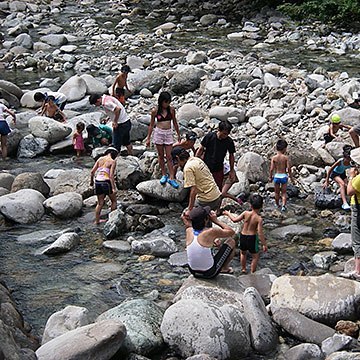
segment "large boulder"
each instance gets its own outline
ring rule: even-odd
[[[57,337],[41,346],[36,352],[38,360],[64,360],[87,359],[107,360],[116,354],[125,338],[126,334],[126,328],[121,322],[113,320],[105,320],[103,321],[77,328]]]
[[[7,146],[8,154],[9,156],[14,155],[16,155],[18,147],[19,144],[24,135],[23,135],[21,131],[17,129],[12,129],[11,133],[8,135],[7,140]]]
[[[2,89],[15,96],[19,99],[23,96],[23,92],[18,86],[11,82],[4,80],[0,80],[0,89]]]
[[[326,358],[325,357],[320,348],[318,345],[309,343],[304,343],[295,346],[289,349],[285,354],[285,358],[288,360],[323,360]]]
[[[154,236],[154,237],[138,240],[134,240],[131,244],[132,251],[136,254],[148,254],[161,257],[165,257],[169,256],[174,253],[178,250],[176,245],[174,241],[170,238],[166,236]]]
[[[201,109],[196,105],[192,103],[186,103],[179,108],[177,112],[177,118],[179,121],[183,121],[187,122],[194,119],[198,119],[203,117],[203,113]]]
[[[167,183],[164,185],[160,184],[159,180],[150,180],[139,183],[136,188],[142,195],[153,198],[166,201],[173,202],[180,202],[184,201],[188,193],[189,189],[183,187],[183,183],[180,181],[178,181],[180,185],[178,189],[174,189],[171,185]]]
[[[219,106],[214,106],[216,107],[211,108],[209,113],[209,117],[211,118],[215,118],[222,121],[228,120],[233,118],[237,119],[237,122],[241,123],[245,121],[245,118],[246,110],[243,108]]]
[[[188,92],[196,90],[199,87],[201,78],[205,73],[205,71],[194,66],[183,66],[180,70],[176,72],[170,80],[168,84],[170,90],[179,95],[188,93]]]
[[[313,233],[313,229],[309,226],[303,225],[299,225],[293,224],[295,225],[289,225],[281,227],[275,229],[270,232],[271,237],[273,237],[277,239],[290,239],[296,236],[311,236]]]
[[[84,80],[86,85],[86,94],[92,95],[93,94],[102,94],[107,92],[107,88],[106,83],[103,82],[89,74],[84,74],[79,77]]]
[[[0,197],[0,213],[6,218],[12,221],[22,224],[27,224],[36,222],[41,219],[44,213],[43,203],[45,199],[43,195],[38,191],[31,189],[24,189],[10,194],[4,195]]]
[[[138,299],[126,301],[100,315],[96,320],[99,321],[107,319],[120,320],[125,326],[127,331],[127,335],[119,351],[124,355],[126,353],[134,353],[142,355],[146,355],[160,349],[163,344],[162,336],[160,331],[160,327],[164,311],[160,307],[150,300]]]
[[[42,345],[55,338],[62,335],[67,332],[82,326],[88,325],[90,323],[88,313],[90,312],[85,308],[76,306],[68,305],[63,309],[59,311],[52,314],[47,320],[42,338]]]
[[[35,116],[29,120],[29,128],[31,133],[34,137],[38,137],[43,138],[48,141],[49,144],[53,144],[66,138],[71,132],[71,128],[53,119],[47,117],[39,116]]]
[[[140,92],[141,89],[145,88],[151,91],[153,94],[159,91],[163,85],[165,81],[165,76],[163,72],[150,70],[136,70],[135,68],[134,73],[130,73],[128,77],[128,83],[130,88],[135,92]]]
[[[42,138],[34,137],[34,136],[30,134],[28,135],[27,135],[20,141],[17,153],[17,157],[20,158],[33,158],[45,152],[49,144],[47,140]]]
[[[182,357],[186,358],[196,354],[206,353],[211,357],[221,360],[232,360],[243,359],[250,351],[249,325],[242,312],[235,305],[228,305],[218,306],[214,304],[196,300],[181,300],[168,308],[165,312],[161,326],[161,331],[165,342],[180,353]]]
[[[49,195],[50,189],[49,187],[44,180],[41,174],[39,173],[35,173],[26,172],[19,174],[14,180],[12,184],[11,191],[12,192],[16,192],[22,189],[33,189],[38,191],[46,197]]]
[[[265,159],[260,155],[254,152],[247,152],[242,155],[237,164],[238,171],[243,172],[247,178],[250,182],[254,182],[261,181],[266,182],[268,178],[268,173],[269,165]]]
[[[79,100],[80,100],[86,95],[87,91],[87,85],[84,79],[77,75],[75,75],[71,77],[59,88],[58,92],[65,94],[69,102],[73,102]]]
[[[12,185],[15,179],[15,176],[9,173],[5,172],[1,172],[0,175],[0,187],[3,188],[8,189],[6,190],[11,190]]]
[[[83,200],[81,195],[75,192],[67,192],[60,194],[56,195],[44,201],[43,205],[49,212],[57,217],[64,219],[69,219],[73,218],[78,215],[81,211],[83,203]]]
[[[324,209],[337,209],[341,208],[342,202],[340,195],[330,191],[329,189],[325,190],[323,188],[319,187],[315,189],[314,194],[314,202],[316,207],[323,210]]]
[[[59,47],[68,43],[68,41],[67,37],[63,34],[49,34],[40,37],[40,40],[45,43],[55,47]]]
[[[274,281],[271,291],[271,308],[287,307],[294,310],[312,319],[326,324],[330,326],[334,326],[338,320],[351,320],[358,319],[360,312],[360,284],[356,281],[335,277],[329,274],[319,276],[305,276],[301,277],[293,276],[281,276]]]
[[[34,90],[26,91],[22,96],[20,100],[20,101],[22,107],[31,108],[37,108],[41,106],[41,103],[35,101],[34,98],[34,94],[37,92],[42,92],[42,93],[50,91],[50,90],[51,89],[43,87],[45,88],[39,88]]]
[[[79,244],[80,239],[78,234],[74,232],[69,232],[64,234],[63,234],[53,243],[49,246],[44,249],[41,253],[45,255],[55,255],[67,252],[69,251],[77,245]]]
[[[116,180],[117,184],[120,189],[127,189],[134,188],[138,184],[146,178],[140,167],[140,163],[138,158],[134,156],[128,156],[126,157],[117,157],[116,162]]]
[[[104,233],[107,239],[112,239],[125,232],[127,229],[126,224],[127,226],[125,213],[121,210],[117,209],[111,212],[110,212],[108,220],[105,224],[104,227]]]
[[[272,310],[273,316],[273,320],[287,332],[301,341],[313,343],[320,345],[327,338],[332,336],[336,331],[330,327],[310,319],[296,311],[288,308],[278,308]]]

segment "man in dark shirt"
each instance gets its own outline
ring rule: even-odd
[[[228,151],[229,153],[229,166],[230,164],[229,180],[235,182],[236,176],[234,168],[234,164],[235,160],[234,156],[235,150],[235,146],[233,141],[229,136],[233,126],[227,121],[223,121],[219,124],[217,132],[210,132],[204,137],[199,148],[196,153],[196,156],[202,158],[209,168],[220,191],[222,191],[224,179],[224,160]]]

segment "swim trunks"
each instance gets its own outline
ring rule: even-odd
[[[277,173],[274,176],[274,180],[273,180],[275,184],[286,184],[288,181],[288,176],[287,174]]]
[[[248,235],[240,234],[239,246],[241,251],[248,251],[253,254],[259,252],[259,241],[257,235]]]
[[[95,194],[98,195],[109,195],[113,193],[113,192],[110,180],[100,181],[96,181],[95,179]]]

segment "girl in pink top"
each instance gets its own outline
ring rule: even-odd
[[[86,125],[82,122],[80,122],[76,124],[76,131],[73,136],[73,142],[74,148],[76,151],[77,157],[81,157],[80,156],[83,152],[85,150],[84,143],[83,135],[82,134],[84,130],[85,126]]]

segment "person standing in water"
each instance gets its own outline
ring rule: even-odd
[[[167,92],[161,92],[158,99],[158,106],[151,111],[151,119],[145,146],[150,147],[150,141],[153,130],[154,130],[154,135],[153,140],[156,146],[158,154],[158,160],[162,175],[159,183],[163,185],[167,182],[176,189],[180,186],[175,179],[174,169],[173,165],[171,152],[174,141],[173,136],[173,131],[171,126],[172,122],[177,135],[179,143],[181,139],[179,128],[175,114],[175,109],[170,105],[171,101],[171,95]],[[166,157],[169,174],[167,174],[165,167],[165,157]]]
[[[99,158],[96,162],[91,171],[90,187],[94,185],[94,177],[95,179],[95,193],[97,196],[97,205],[95,211],[95,224],[97,225],[106,220],[101,221],[100,218],[101,211],[104,205],[105,196],[109,196],[111,203],[111,211],[113,211],[117,208],[116,195],[116,189],[114,177],[116,166],[116,162],[115,160],[119,152],[114,147],[110,147],[105,151],[105,155]]]
[[[16,124],[16,117],[15,113],[7,108],[4,104],[0,103],[0,126],[1,144],[2,158],[4,161],[7,157],[7,136],[11,131],[11,130],[7,122],[4,117],[4,111],[13,117],[14,124]]]

